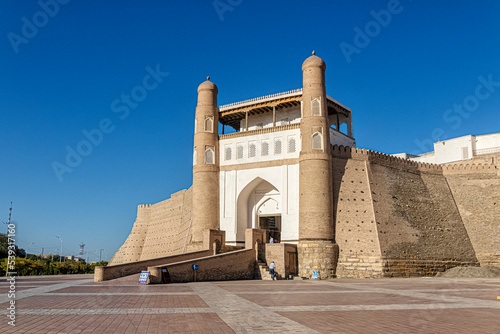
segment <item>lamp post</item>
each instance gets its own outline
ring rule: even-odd
[[[61,244],[60,257],[60,264],[62,261],[63,245],[63,241],[60,237],[56,235],[56,237],[60,240]]]
[[[26,260],[28,254],[28,250],[33,244],[34,246],[34,242],[31,242],[28,246],[25,252],[25,258]]]

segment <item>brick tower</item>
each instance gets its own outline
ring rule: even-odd
[[[194,151],[193,162],[193,201],[191,235],[190,244],[202,243],[203,239],[203,231],[206,229],[215,229],[219,227],[219,161],[218,116],[217,97],[218,91],[217,87],[214,83],[210,82],[209,78],[198,87],[198,99],[195,118]]]
[[[299,235],[298,254],[299,276],[304,277],[311,277],[313,270],[319,270],[321,278],[334,277],[336,259],[338,252],[338,246],[334,243],[333,216],[332,167],[332,160],[329,133],[329,124],[326,95],[325,80],[325,72],[326,66],[323,60],[314,54],[305,60],[302,66],[303,76],[303,109],[300,127],[302,142],[302,148],[299,158]]]

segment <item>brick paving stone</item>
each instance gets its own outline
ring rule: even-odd
[[[90,278],[87,279],[70,281],[66,282],[62,280],[57,282],[57,284],[48,285],[17,292],[16,293],[16,300],[28,297],[37,295],[51,291],[60,289],[66,287],[80,284],[89,282]],[[10,300],[8,295],[0,295],[0,306],[2,302],[7,302]]]
[[[19,309],[88,309],[125,308],[129,309],[136,308],[156,308],[160,307],[167,308],[179,307],[184,308],[195,307],[197,308],[208,307],[198,296],[192,295],[121,295],[112,296],[106,295],[75,296],[73,295],[65,296],[45,294],[30,297],[19,300],[16,303]],[[1,303],[0,310],[8,307],[9,303]]]
[[[462,309],[422,310],[414,310],[410,312],[403,310],[379,311],[356,311],[302,312],[278,312],[279,314],[323,333],[385,333],[438,333],[491,334],[500,332],[500,314],[498,310],[490,310],[466,308]]]
[[[219,287],[227,291],[232,292],[244,293],[245,292],[252,293],[256,292],[265,293],[283,291],[287,292],[290,291],[308,291],[306,292],[315,291],[338,291],[353,290],[347,287],[327,286],[320,286],[307,282],[299,281],[296,283],[290,283],[291,281],[281,281],[277,284],[278,281],[270,281],[274,282],[270,284],[252,284],[248,283],[232,284],[225,284],[221,283],[215,284]]]
[[[339,294],[321,294],[313,293],[296,295],[298,294],[281,294],[277,295],[275,294],[266,296],[251,294],[238,294],[239,296],[259,305],[264,306],[295,306],[328,305],[369,305],[392,304],[411,304],[432,303],[432,301],[424,299],[394,295],[383,293],[373,293],[369,294],[362,292],[357,293]]]
[[[23,277],[22,284],[17,279],[16,304],[16,328],[7,325],[7,297],[0,292],[0,316],[5,322],[0,324],[0,333],[94,333],[270,333],[275,332],[312,333],[500,333],[500,301],[495,300],[500,291],[500,279],[387,279],[365,280],[343,279],[320,281],[244,281],[195,283],[146,286],[137,284],[138,274],[110,281],[94,283],[91,275],[62,275],[47,277]],[[4,281],[1,285],[6,293],[8,284]]]
[[[475,299],[494,301],[498,300],[497,299],[497,296],[500,296],[500,287],[496,289],[487,289],[468,291],[460,291],[456,290],[444,292],[442,291],[433,292],[442,295],[447,295],[463,297]],[[500,300],[499,303],[500,305]]]
[[[21,291],[31,289],[36,287],[34,286],[21,286],[21,287],[16,285],[15,291]],[[8,287],[0,287],[0,295],[2,295],[7,294],[10,290],[10,288]]]
[[[165,284],[160,285],[148,285],[126,286],[96,286],[82,285],[63,288],[61,289],[50,291],[51,295],[53,293],[128,293],[132,292],[139,293],[149,293],[166,292],[170,293],[189,292],[194,292],[188,285],[180,286],[172,284],[169,285]]]
[[[316,331],[310,329],[264,308],[258,305],[216,286],[210,283],[195,283],[190,286],[221,318],[227,324],[237,333],[281,333],[285,332],[302,333],[316,333]]]

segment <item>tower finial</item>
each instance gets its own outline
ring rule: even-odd
[[[317,54],[316,53],[313,49],[312,54],[313,55]]]
[[[207,80],[210,80],[210,76],[207,76]]]

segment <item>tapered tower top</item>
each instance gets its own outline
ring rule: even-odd
[[[206,81],[200,84],[197,91],[199,92],[205,90],[215,90],[216,95],[218,93],[218,89],[216,85],[210,81],[210,77],[208,76]]]
[[[324,70],[326,70],[326,65],[324,61],[319,57],[315,55],[315,51],[313,51],[312,54],[312,56],[308,57],[304,62],[302,66],[302,70],[303,70],[309,67],[319,67],[323,69]]]

